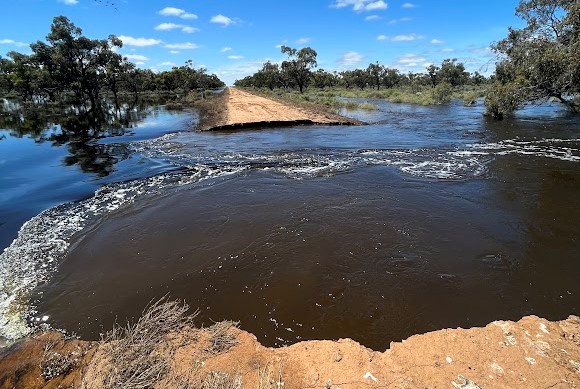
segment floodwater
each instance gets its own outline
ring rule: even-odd
[[[140,121],[128,136],[100,138],[96,143],[114,152],[107,174],[83,171],[78,164],[62,164],[70,146],[50,146],[8,136],[1,142],[0,240],[7,248],[0,258],[0,334],[11,339],[27,332],[31,323],[46,323],[94,340],[116,322],[136,319],[149,301],[165,296],[182,299],[200,312],[196,322],[203,326],[222,319],[236,320],[267,346],[289,345],[301,340],[351,338],[380,351],[391,342],[440,328],[480,326],[501,318],[515,320],[532,313],[555,321],[580,312],[580,119],[554,105],[528,107],[509,120],[494,122],[482,117],[482,107],[397,105],[371,100],[380,110],[342,112],[372,124],[359,127],[304,127],[251,130],[229,133],[196,133],[188,130],[196,115],[189,113],[170,114],[158,109]],[[7,186],[6,172],[19,183]],[[30,219],[10,245],[25,217]],[[60,203],[37,216],[31,215]]]

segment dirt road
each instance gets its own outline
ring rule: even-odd
[[[226,111],[213,114],[220,119],[202,129],[208,130],[215,130],[238,129],[252,127],[258,127],[262,125],[272,126],[287,125],[321,124],[336,125],[351,125],[364,124],[358,121],[327,112],[323,109],[318,110],[295,106],[278,102],[270,99],[258,96],[236,88],[228,88],[224,93],[225,101],[219,109]]]

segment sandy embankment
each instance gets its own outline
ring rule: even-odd
[[[236,88],[227,88],[217,100],[223,100],[214,104],[210,102],[212,111],[210,116],[202,119],[200,130],[232,130],[249,128],[296,125],[318,124],[331,125],[362,125],[362,122],[331,113],[323,109],[300,107],[279,102],[252,94]]]
[[[392,343],[386,352],[372,351],[349,339],[336,341],[306,341],[287,347],[275,349],[263,347],[253,335],[232,327],[229,331],[237,343],[216,353],[212,351],[212,342],[206,330],[191,330],[190,342],[182,342],[187,336],[180,336],[180,344],[172,355],[169,372],[154,387],[158,388],[195,387],[195,377],[212,377],[223,384],[212,387],[253,388],[448,388],[575,388],[580,386],[580,318],[572,316],[565,321],[551,322],[530,315],[517,322],[497,321],[483,328],[442,330],[412,337],[400,343]],[[75,341],[63,341],[59,333],[49,333],[36,335],[0,353],[0,388],[45,388],[68,387],[101,388],[102,367],[107,355],[107,346]],[[73,353],[77,361],[71,369],[49,380],[42,378],[41,364],[46,369],[47,354],[50,361],[54,354],[67,356]],[[222,386],[227,381],[231,386]]]

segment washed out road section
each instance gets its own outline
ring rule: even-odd
[[[252,94],[236,88],[228,88],[225,92],[226,103],[220,108],[226,111],[220,115],[220,120],[203,129],[208,130],[231,130],[258,127],[264,125],[271,127],[278,126],[317,124],[332,125],[360,125],[364,123],[357,120],[334,114],[322,109],[300,107],[286,104]]]

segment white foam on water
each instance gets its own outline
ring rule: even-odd
[[[142,155],[163,160],[185,170],[178,173],[169,173],[133,182],[107,185],[96,192],[94,196],[81,202],[61,205],[43,212],[23,225],[17,237],[0,256],[0,338],[17,339],[29,333],[33,329],[29,323],[34,321],[30,295],[36,287],[50,280],[60,261],[66,255],[72,236],[81,231],[99,216],[113,212],[132,203],[140,196],[161,193],[168,188],[182,186],[209,178],[238,173],[247,170],[268,170],[283,174],[289,178],[298,179],[305,177],[328,176],[358,167],[378,165],[395,167],[405,174],[423,178],[442,180],[463,180],[484,177],[487,172],[487,164],[494,156],[512,154],[559,159],[565,161],[580,162],[580,139],[545,139],[526,141],[515,139],[497,142],[466,145],[465,149],[446,150],[441,148],[402,150],[334,150],[317,153],[312,150],[302,150],[291,152],[271,152],[264,154],[230,152],[208,155],[194,145],[181,143],[177,134],[168,134],[156,139],[132,143],[129,147]]]
[[[300,179],[305,177],[328,176],[341,172],[347,171],[359,166],[380,165],[393,166],[399,169],[403,173],[423,178],[447,180],[460,180],[483,176],[487,172],[486,161],[481,159],[490,153],[479,151],[456,151],[450,152],[433,149],[401,150],[362,150],[356,151],[334,150],[330,152],[316,154],[309,150],[303,150],[291,152],[272,152],[268,154],[245,154],[237,152],[228,152],[217,155],[204,156],[196,151],[187,149],[192,146],[170,141],[168,137],[166,142],[156,142],[152,141],[136,143],[135,150],[152,157],[163,158],[176,165],[193,162],[206,163],[214,163],[218,162],[250,167],[254,169],[265,169],[281,173],[291,178]]]
[[[88,226],[96,217],[113,212],[134,202],[138,197],[148,194],[160,193],[168,188],[186,185],[210,178],[234,174],[244,171],[245,167],[212,167],[199,165],[189,168],[186,172],[164,174],[133,182],[107,185],[97,191],[94,196],[81,202],[64,204],[45,211],[25,223],[21,228],[16,239],[0,255],[0,336],[9,340],[14,340],[29,334],[33,328],[33,308],[31,304],[32,292],[37,286],[49,281],[51,276],[56,270],[60,260],[66,255],[72,236]]]
[[[489,155],[512,155],[512,154],[556,159],[564,161],[576,162],[580,162],[580,139],[564,139],[550,138],[548,139],[542,139],[525,141],[516,139],[512,139],[489,143],[473,144],[467,145],[471,150],[466,152],[477,153],[486,153]],[[466,151],[459,151],[454,154],[465,153]]]

